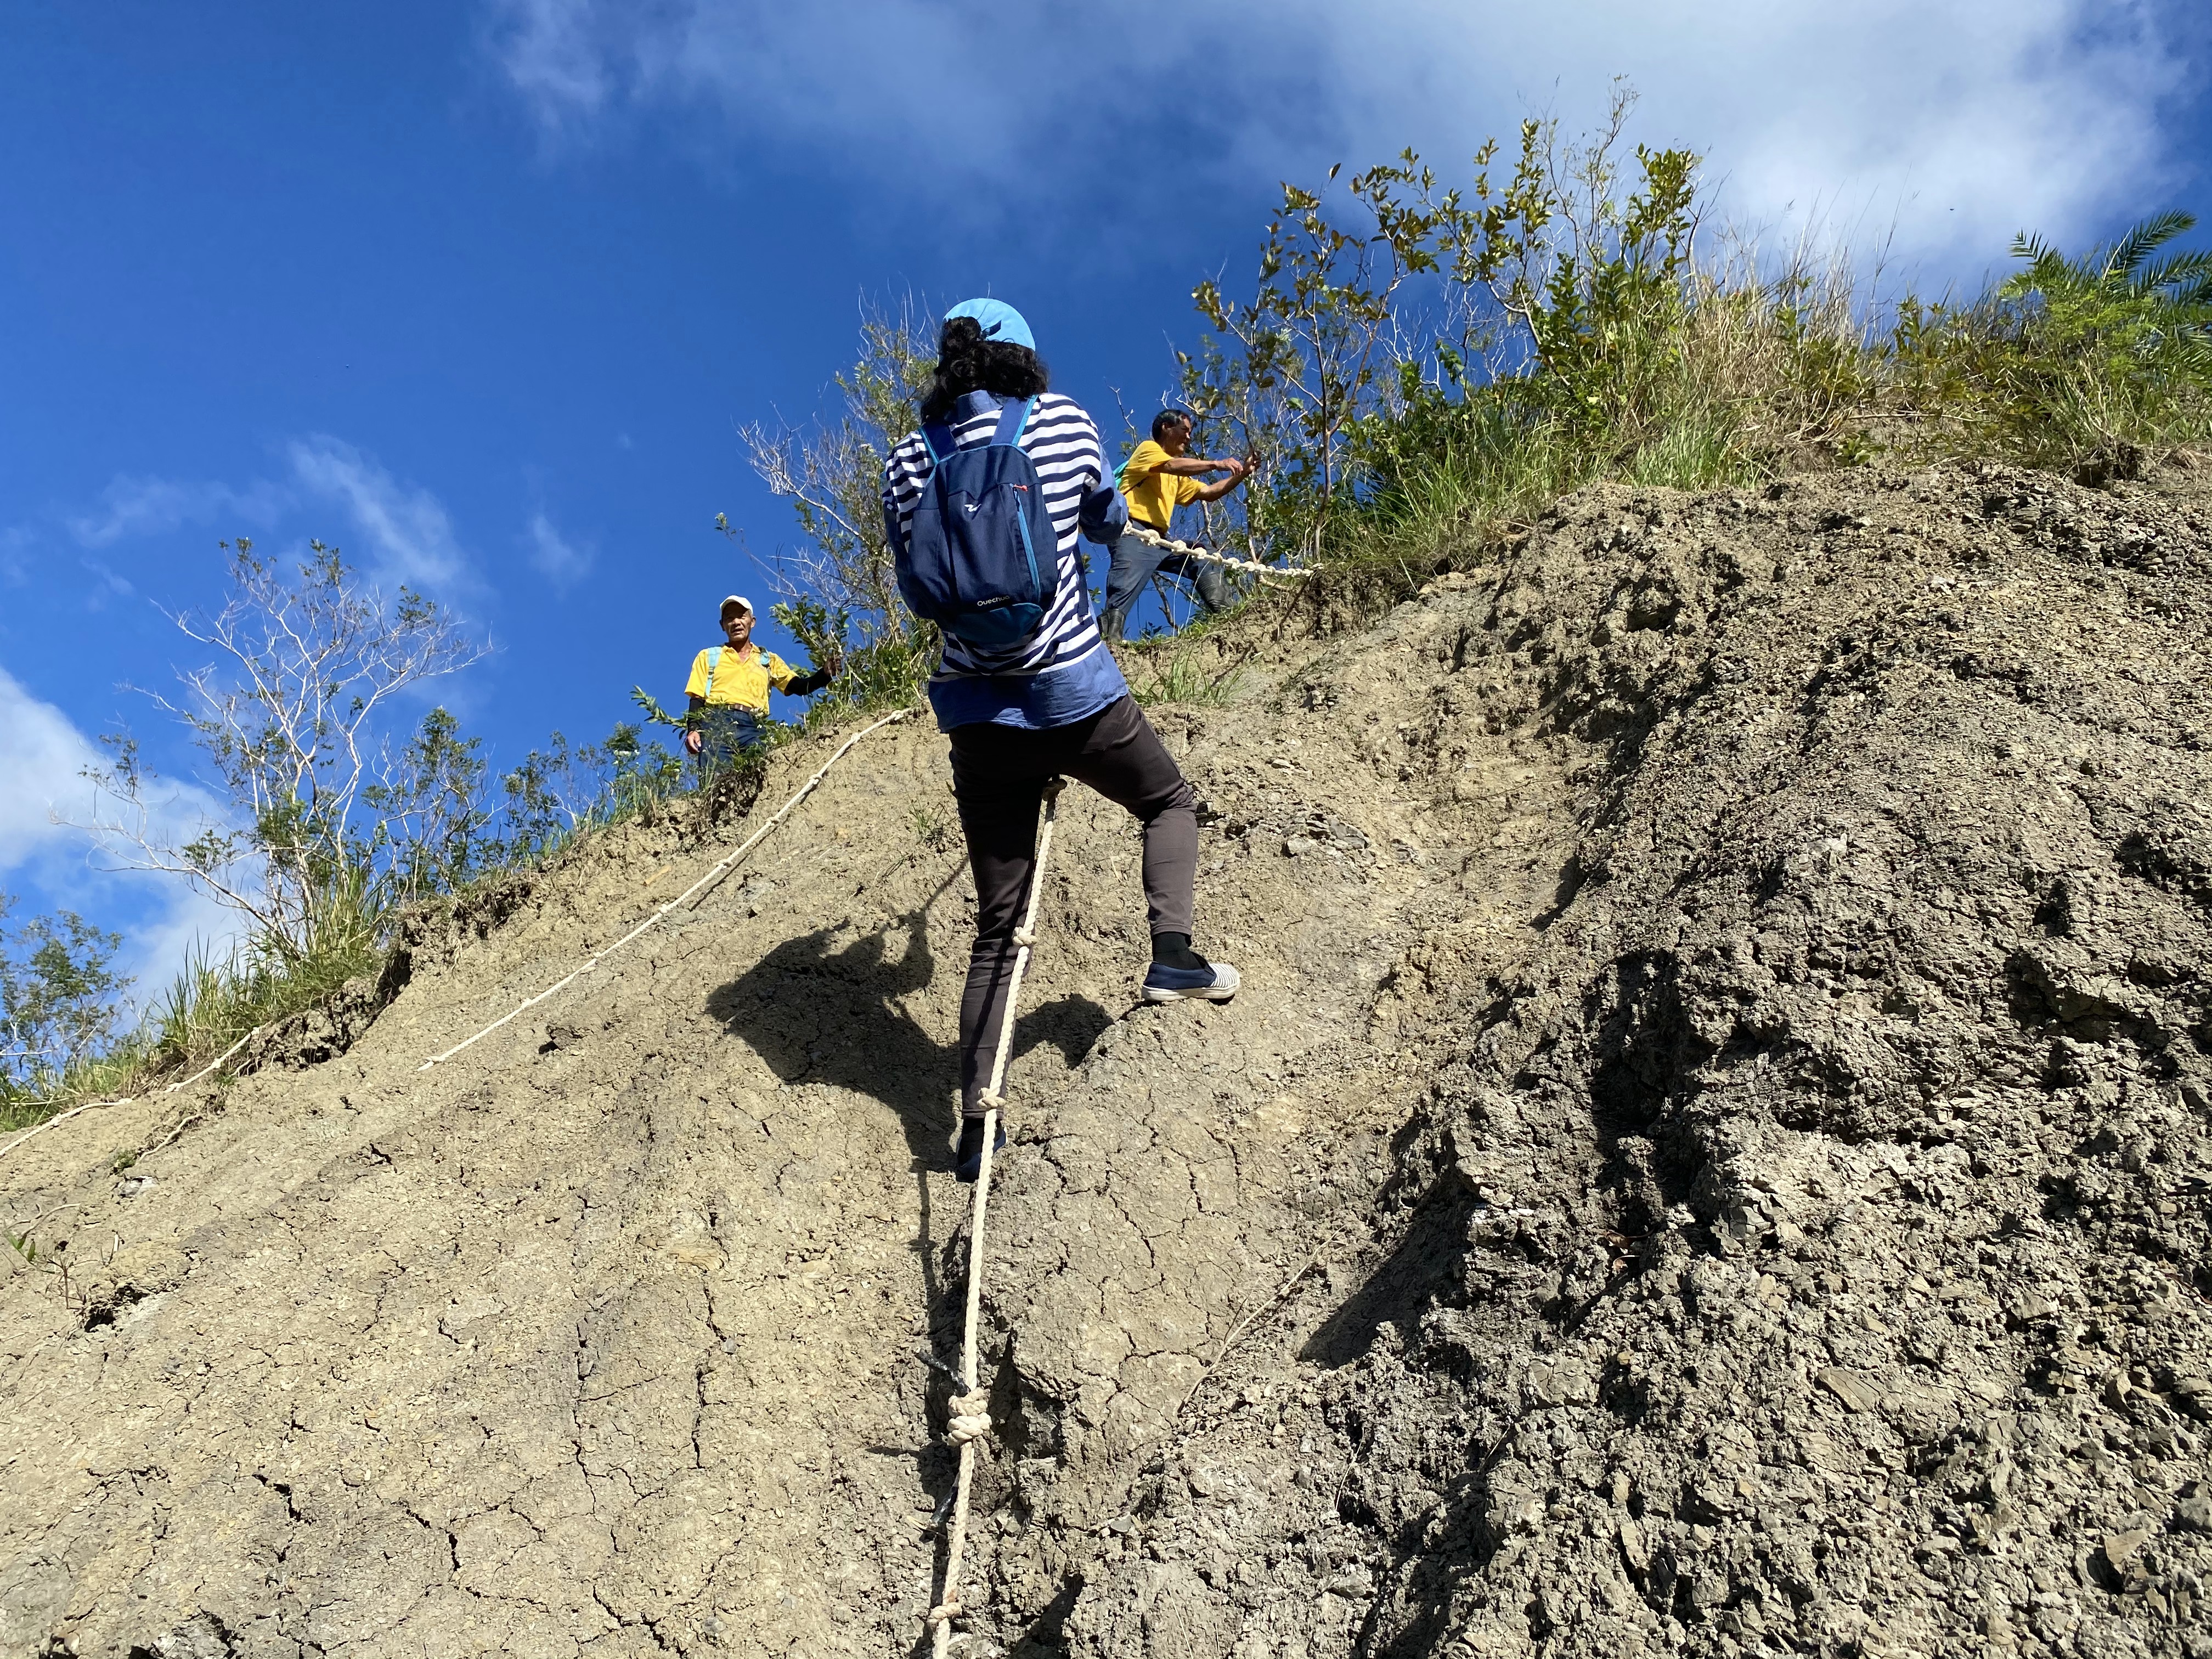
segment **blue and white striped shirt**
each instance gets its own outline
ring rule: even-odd
[[[1126,696],[1127,689],[1097,623],[1080,549],[1086,507],[1094,530],[1117,520],[1121,514],[1094,422],[1074,399],[1048,392],[1039,396],[1018,442],[1036,469],[1057,539],[1060,572],[1054,604],[1033,633],[1002,650],[986,650],[947,635],[940,664],[929,684],[930,697],[942,730],[981,720],[1037,730],[1074,723]],[[902,552],[933,467],[922,434],[916,430],[896,445],[885,465],[882,500],[895,553]],[[961,399],[950,422],[956,443],[988,441],[999,419],[1000,404],[988,394],[972,393]]]

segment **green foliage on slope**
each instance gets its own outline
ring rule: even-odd
[[[1260,483],[1207,511],[1209,533],[1255,559],[1315,570],[1304,591],[1317,612],[1390,600],[1579,486],[1604,478],[1691,489],[1758,482],[1787,471],[1858,465],[1878,456],[1990,455],[2063,471],[2091,483],[2136,474],[2147,455],[2212,433],[2212,251],[2166,252],[2194,221],[2168,212],[2076,258],[2026,234],[2011,249],[2021,268],[1972,301],[1877,301],[1842,256],[1800,246],[1778,262],[1709,228],[1710,203],[1693,152],[1626,143],[1632,100],[1624,94],[1602,131],[1571,143],[1548,122],[1525,122],[1509,169],[1486,145],[1466,187],[1448,187],[1412,152],[1350,179],[1348,204],[1286,184],[1247,297],[1233,301],[1209,280],[1193,296],[1209,331],[1181,356],[1183,398],[1200,415],[1200,449],[1261,455]]]

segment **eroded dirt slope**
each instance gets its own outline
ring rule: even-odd
[[[1793,482],[1764,495],[1702,498],[1598,491],[1565,503],[1495,575],[1407,621],[1408,657],[1447,653],[1457,672],[1430,693],[1461,731],[1497,728],[1583,748],[1569,878],[1533,951],[1501,972],[1436,936],[1384,988],[1448,986],[1456,1000],[1416,1022],[1440,1041],[1371,1213],[1376,1248],[1357,1273],[1303,1281],[1271,1339],[1240,1348],[1204,1410],[1152,1452],[1124,1509],[1080,1551],[1018,1533],[1003,1548],[1018,1564],[1061,1551],[1084,1581],[1059,1625],[1073,1651],[1097,1655],[2207,1654],[2212,1346],[2208,1046],[2212,517],[2190,477],[2104,495],[2029,474],[1990,471]],[[1083,1458],[1080,1398],[1030,1355],[1032,1307],[1002,1297],[1008,1373],[1030,1413]]]
[[[986,1285],[996,1440],[980,1479],[969,1652],[1292,1655],[2195,1651],[2207,1547],[2206,1060],[2208,513],[2188,474],[2096,494],[2029,474],[1948,471],[1791,482],[1764,495],[1584,494],[1502,557],[1356,635],[1258,645],[1229,704],[1157,716],[1215,812],[1202,851],[1200,943],[1238,962],[1249,988],[1231,1008],[1130,1008],[1144,939],[1134,836],[1114,809],[1071,791],[1025,1018]],[[965,1195],[948,1177],[952,1024],[970,908],[938,737],[900,727],[872,738],[704,905],[446,1067],[418,1062],[541,988],[709,866],[746,827],[637,826],[417,945],[398,999],[338,1056],[332,1021],[291,1035],[234,1086],[87,1114],[0,1162],[0,1196],[46,1249],[0,1296],[8,1408],[0,1546],[0,1654],[910,1653],[921,1639],[952,1461],[935,1442],[957,1334]],[[819,763],[819,750],[780,756],[761,811]]]

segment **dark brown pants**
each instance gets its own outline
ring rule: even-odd
[[[955,789],[977,893],[977,928],[959,1021],[963,1113],[981,1116],[1016,952],[1012,936],[1019,923],[1034,866],[1035,842],[1043,787],[1054,776],[1073,777],[1132,812],[1144,826],[1143,878],[1152,933],[1191,933],[1197,848],[1196,795],[1133,700],[1126,696],[1097,714],[1070,726],[1036,732],[981,723],[954,727],[950,735]]]

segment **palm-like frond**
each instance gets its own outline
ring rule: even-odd
[[[2191,307],[2212,303],[2212,249],[2192,250],[2147,264],[2160,248],[2196,226],[2195,216],[2176,210],[2157,214],[2135,225],[2111,246],[2094,249],[2079,259],[2070,259],[2040,235],[2023,232],[2014,238],[2010,252],[2026,265],[1998,287],[1999,296],[2015,300],[2039,295],[2046,302],[2069,299],[2144,299],[2157,304]]]
[[[2033,294],[2073,290],[2082,277],[2057,247],[2039,234],[2024,232],[2014,236],[2010,251],[2013,257],[2026,263],[2024,267],[2003,283],[1997,291],[2002,298],[2021,298]]]
[[[2212,249],[2198,249],[2175,255],[2139,273],[2135,284],[2138,291],[2149,293],[2170,290],[2172,301],[2185,306],[2204,303],[2212,295]]]
[[[2140,222],[2115,243],[2103,264],[2106,275],[2133,277],[2142,263],[2159,248],[2195,226],[2195,216],[2180,210],[2171,210]]]

